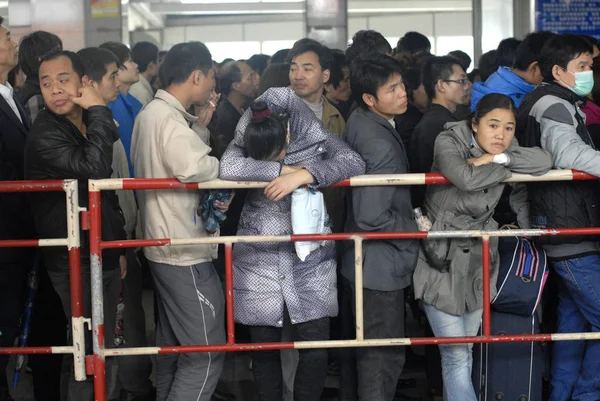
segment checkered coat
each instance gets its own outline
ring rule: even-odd
[[[237,243],[233,249],[235,317],[237,322],[247,325],[282,327],[284,304],[288,309],[291,321],[295,324],[326,317],[336,316],[338,312],[336,278],[336,251],[334,242],[326,242],[324,246],[313,252],[303,262],[297,257],[293,243]],[[365,165],[361,157],[337,136],[328,132],[307,105],[288,88],[272,88],[261,96],[272,111],[287,113],[290,117],[291,140],[284,161],[285,165],[303,165],[314,176],[318,187],[324,187],[365,172]],[[277,202],[270,201],[261,190],[250,190],[238,226],[238,235],[288,235],[292,233],[290,195]],[[259,161],[245,157],[243,145],[244,132],[250,120],[249,109],[242,117],[237,127],[235,138],[226,151],[221,161],[221,179],[228,180],[271,181],[279,176],[281,165],[276,162]],[[326,232],[331,232],[329,223]]]

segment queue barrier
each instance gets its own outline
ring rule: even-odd
[[[77,381],[84,381],[86,377],[86,356],[84,323],[91,325],[91,319],[83,317],[80,242],[80,228],[79,213],[86,209],[79,207],[78,185],[76,180],[54,181],[24,181],[0,182],[0,193],[60,192],[64,191],[66,195],[67,229],[67,237],[54,239],[0,240],[0,248],[18,247],[22,248],[41,247],[67,247],[69,260],[70,284],[71,318],[72,346],[21,347],[0,348],[0,354],[72,354],[74,359],[74,376]]]
[[[255,189],[264,188],[268,182],[238,182],[217,180],[201,183],[183,183],[174,179],[107,179],[103,180],[89,180],[89,204],[85,222],[89,224],[92,309],[91,324],[93,332],[93,356],[87,360],[87,373],[94,375],[95,401],[106,401],[105,357],[204,352],[357,347],[509,342],[599,340],[600,333],[577,333],[492,336],[490,318],[490,237],[527,236],[599,235],[600,227],[590,228],[491,230],[408,232],[350,233],[319,235],[251,236],[149,239],[139,240],[101,241],[101,191],[108,190]],[[225,245],[226,271],[226,308],[227,344],[205,345],[105,349],[102,280],[102,249],[189,245],[196,244],[221,244]],[[287,242],[324,240],[355,241],[356,340],[344,340],[239,344],[235,342],[234,326],[232,245],[241,242]],[[421,239],[427,238],[482,238],[483,304],[483,327],[481,336],[455,337],[364,339],[363,321],[362,274],[362,245],[364,240]],[[87,210],[78,206],[77,182],[73,180],[59,181],[25,181],[0,183],[0,192],[24,192],[65,191],[67,199],[68,235],[67,239],[13,240],[0,241],[1,247],[68,246],[70,266],[73,345],[65,347],[44,347],[0,348],[0,354],[29,354],[52,353],[73,354],[75,361],[75,378],[80,381],[85,380],[86,366],[84,332],[84,322],[90,322],[82,316],[82,306],[79,219],[78,214]],[[449,184],[448,180],[436,172],[426,174],[366,175],[351,178],[334,185],[343,187],[366,186],[427,185]],[[536,182],[594,180],[599,178],[581,172],[569,170],[553,170],[542,176],[515,174],[504,182]]]

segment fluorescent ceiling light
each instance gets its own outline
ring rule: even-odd
[[[305,13],[305,10],[280,10],[275,9],[271,10],[237,10],[233,11],[229,10],[205,11],[186,11],[170,12],[166,14],[189,15],[249,15],[272,14],[301,14]]]
[[[417,8],[412,7],[408,8],[349,8],[347,13],[401,13],[428,12],[432,12],[455,11],[471,11],[471,7],[445,7],[425,8]]]
[[[181,3],[188,4],[249,4],[270,3],[302,3],[306,0],[181,0]]]

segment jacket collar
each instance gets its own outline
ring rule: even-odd
[[[164,90],[159,90],[155,96],[157,98],[165,102],[170,106],[174,108],[180,112],[185,119],[191,123],[197,122],[198,117],[192,115],[186,111],[181,103],[171,94]]]
[[[392,131],[395,132],[394,128],[389,121],[377,114],[369,110],[365,110],[364,108],[360,107],[358,108],[354,111],[365,117],[370,119],[379,124],[382,125]]]
[[[342,118],[341,114],[336,107],[331,104],[327,99],[326,97],[323,97],[323,117],[322,119],[323,123],[327,126],[329,121],[332,119],[338,119]]]
[[[140,80],[139,82],[144,89],[151,94],[155,93],[149,81],[141,74],[139,76]]]
[[[535,85],[529,83],[516,74],[510,69],[505,67],[500,67],[497,71],[498,76],[504,81],[506,86],[513,86],[518,90],[523,93],[528,93],[532,91],[535,87]]]

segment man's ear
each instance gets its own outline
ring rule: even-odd
[[[82,78],[82,82],[83,86],[93,87],[93,81],[88,77],[90,76],[84,75]]]
[[[364,93],[362,96],[363,101],[367,104],[368,107],[373,107],[375,104],[375,100],[376,100],[374,96],[370,94]]]
[[[331,73],[329,69],[323,71],[323,83],[325,83],[329,82]]]

